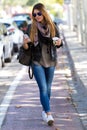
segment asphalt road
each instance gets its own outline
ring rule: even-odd
[[[17,58],[17,54],[16,54],[12,57],[12,61],[9,63],[5,63],[5,67],[4,67],[0,69],[0,105],[5,95],[9,88],[9,87],[19,72],[21,70],[22,66],[22,65],[19,64]]]

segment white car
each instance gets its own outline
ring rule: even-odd
[[[27,30],[29,24],[31,24],[31,20],[29,20],[25,17],[21,16],[15,16],[13,17],[12,18],[15,23],[16,23],[18,28],[25,34]]]
[[[16,23],[10,18],[9,19],[5,19],[3,20],[5,25],[6,25],[9,35],[10,33],[10,38],[11,44],[13,47],[12,46],[13,50],[12,48],[13,52],[17,52],[20,46],[20,44],[24,43],[23,42],[23,32],[18,28]]]
[[[0,37],[0,68],[4,67],[5,63],[4,56],[4,47],[1,39],[1,35]]]
[[[27,24],[31,24],[32,20],[31,22],[31,19],[28,19],[27,16],[24,16],[20,15],[18,16],[14,16],[12,17],[13,21],[15,21],[18,26],[18,27],[22,24],[23,24],[24,21],[28,22],[27,23]]]
[[[19,49],[23,42],[23,36],[24,34],[21,30],[17,29],[16,29],[13,35],[13,42],[14,48],[14,52],[18,52]]]
[[[6,26],[4,22],[5,22],[4,19],[0,19],[0,23],[4,24],[3,28],[4,34],[4,39],[3,43],[4,47],[4,55],[5,61],[10,62],[11,62],[12,55],[13,51],[13,44],[11,39],[12,37],[10,33],[8,31]]]
[[[2,37],[0,33],[0,67],[0,68],[4,67],[5,63],[4,54],[4,47],[2,42],[2,38],[1,37]],[[0,29],[0,31],[1,31],[1,30]]]
[[[5,52],[4,49],[5,49],[4,44],[4,38],[5,40],[4,36],[4,32],[3,28],[4,26],[1,22],[0,24],[0,68],[4,67],[5,63],[4,52]]]

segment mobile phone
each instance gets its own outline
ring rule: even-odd
[[[24,34],[24,37],[25,39],[28,38],[30,37],[26,34]]]

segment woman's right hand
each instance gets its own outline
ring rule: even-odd
[[[31,42],[31,41],[28,35],[26,34],[24,34],[23,39],[23,47],[26,49],[28,49],[28,43]]]

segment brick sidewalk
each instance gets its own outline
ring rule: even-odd
[[[15,92],[13,98],[9,107],[4,121],[2,126],[1,130],[83,130],[82,124],[81,123],[77,112],[73,104],[72,103],[69,93],[68,85],[67,83],[66,76],[65,76],[68,72],[68,68],[64,67],[64,65],[66,61],[66,56],[64,52],[62,54],[62,48],[59,52],[59,65],[60,67],[55,71],[55,75],[52,88],[51,107],[53,116],[55,120],[54,126],[50,127],[45,123],[42,121],[41,112],[42,111],[39,99],[39,95],[37,85],[34,79],[33,80],[29,80],[27,73],[26,71],[25,74],[22,79]],[[63,65],[62,63],[63,61]]]

